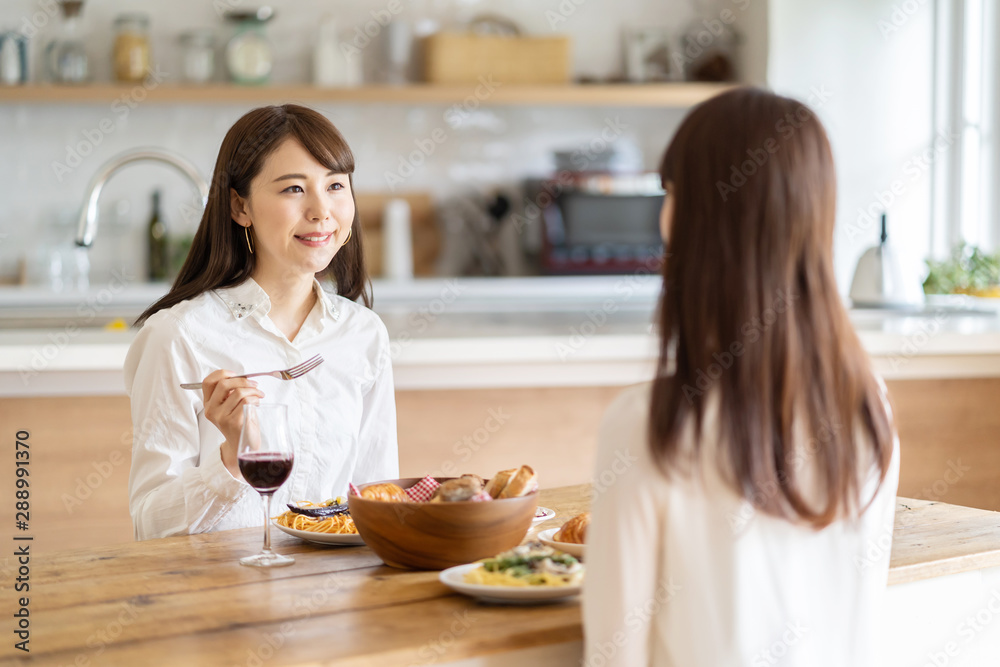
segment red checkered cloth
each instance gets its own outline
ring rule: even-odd
[[[405,491],[412,501],[417,502],[427,502],[432,498],[438,487],[440,487],[440,483],[430,475],[427,475],[414,485]]]
[[[415,502],[427,502],[433,497],[440,485],[431,475],[427,475],[416,484],[405,491],[411,500]],[[490,501],[494,498],[484,490],[469,500],[471,501]],[[360,495],[360,491],[353,483],[349,483],[349,494],[354,495]]]

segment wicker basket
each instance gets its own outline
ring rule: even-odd
[[[570,41],[568,37],[516,37],[477,35],[470,33],[436,33],[424,39],[425,81],[438,84],[453,84],[476,83],[482,77],[490,77],[499,83],[524,84],[542,84],[567,83],[570,79]]]

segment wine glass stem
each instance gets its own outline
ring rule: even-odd
[[[264,503],[265,521],[264,542],[263,553],[270,554],[271,550],[269,524],[270,506],[271,494],[269,493],[262,494]]]

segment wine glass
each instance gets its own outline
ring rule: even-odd
[[[262,552],[253,556],[244,557],[239,561],[243,565],[261,567],[273,567],[290,565],[294,562],[293,558],[275,553],[270,549],[270,502],[272,494],[288,479],[293,466],[294,454],[289,436],[287,421],[287,406],[282,404],[251,405],[245,404],[243,410],[243,423],[238,450],[238,464],[244,479],[260,493],[264,501],[264,543]]]

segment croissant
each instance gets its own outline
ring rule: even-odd
[[[393,502],[405,502],[409,500],[409,497],[401,487],[392,483],[379,483],[362,488],[359,495],[364,499]]]
[[[591,514],[587,512],[576,516],[566,522],[560,530],[553,537],[554,541],[578,544],[584,544],[586,539],[586,533],[590,522]]]

